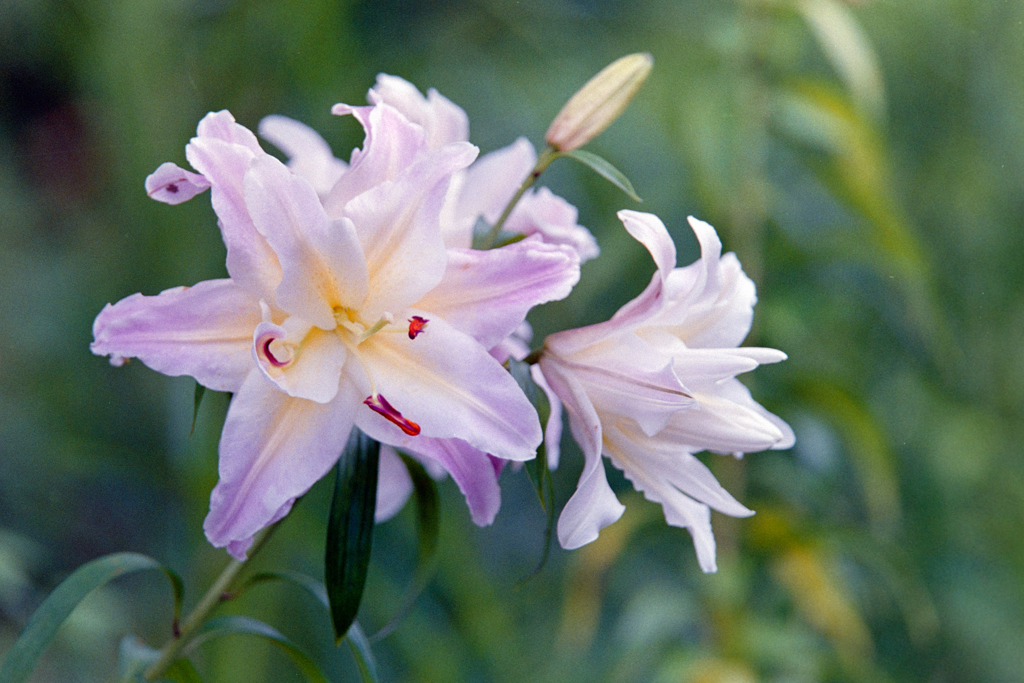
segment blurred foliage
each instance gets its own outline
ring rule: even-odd
[[[383,680],[601,680],[618,681],[1019,680],[1024,678],[1024,541],[1024,420],[1024,224],[1024,3],[999,0],[716,0],[331,1],[9,0],[0,6],[0,394],[0,651],[6,650],[44,595],[73,568],[105,552],[134,551],[156,556],[182,574],[192,603],[226,561],[202,537],[201,522],[216,474],[216,441],[226,397],[207,395],[190,438],[193,384],[133,364],[116,371],[88,352],[91,320],[107,301],[222,275],[224,253],[208,201],[169,207],[146,200],[141,181],[164,160],[184,163],[183,147],[204,112],[226,108],[250,128],[270,112],[294,115],[322,131],[341,157],[360,141],[357,127],[328,114],[334,102],[360,103],[380,70],[438,90],[469,111],[473,140],[486,152],[527,134],[536,144],[565,99],[595,71],[626,52],[651,51],[655,72],[624,117],[589,147],[625,171],[645,201],[639,207],[578,165],[558,163],[543,180],[578,206],[604,251],[569,300],[546,307],[534,320],[536,332],[599,321],[641,290],[654,268],[613,217],[623,207],[659,214],[678,236],[682,262],[697,254],[683,219],[690,213],[712,222],[760,287],[752,344],[782,348],[791,358],[749,378],[756,397],[793,424],[798,436],[794,451],[708,459],[725,486],[758,514],[750,520],[715,519],[720,571],[701,575],[689,539],[613,475],[628,512],[596,542],[572,554],[555,549],[542,573],[522,583],[541,556],[545,516],[524,473],[504,474],[504,507],[492,529],[475,529],[455,486],[444,484],[438,575],[399,629],[374,645]],[[169,635],[171,604],[159,579],[141,576],[91,596],[61,632],[34,681],[108,680],[124,632],[158,645]],[[312,654],[336,680],[357,676],[350,654],[333,646],[329,619],[314,601],[278,585],[248,592],[222,611],[262,618]],[[360,622],[372,633],[396,613],[416,565],[415,516],[410,510],[379,528]],[[321,482],[257,560],[260,567],[320,576],[328,491]],[[207,681],[278,681],[297,674],[287,658],[257,641],[229,639],[203,646],[195,663]],[[570,495],[581,463],[570,449],[555,477],[557,501]]]

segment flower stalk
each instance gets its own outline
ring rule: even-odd
[[[552,162],[560,156],[560,152],[549,146],[541,151],[533,168],[523,181],[502,212],[482,242],[481,249],[490,249],[494,244],[503,226],[522,197],[534,184]]]
[[[247,561],[257,554],[280,522],[262,531],[256,536],[245,560],[232,559],[203,596],[192,611],[181,624],[179,629],[176,624],[175,632],[161,649],[158,658],[144,671],[143,678],[148,681],[158,680],[179,658],[182,652],[190,643],[209,617],[214,608],[230,596],[237,577]]]

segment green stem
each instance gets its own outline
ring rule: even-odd
[[[181,652],[192,640],[196,633],[206,621],[212,610],[226,598],[242,568],[262,547],[280,521],[257,534],[245,560],[233,559],[220,574],[182,624],[180,628],[162,647],[158,658],[144,673],[144,679],[148,681],[156,680],[165,673],[178,658]]]
[[[494,244],[504,224],[514,208],[525,193],[536,181],[548,166],[562,154],[550,146],[546,146],[538,157],[536,164],[517,190],[481,244],[481,249],[490,249]]]

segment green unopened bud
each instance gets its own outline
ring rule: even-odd
[[[619,117],[646,79],[653,65],[653,57],[647,53],[635,53],[621,58],[610,64],[587,82],[565,105],[551,124],[545,136],[546,142],[557,151],[566,152],[579,148],[593,139]]]

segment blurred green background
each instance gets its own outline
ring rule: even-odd
[[[147,200],[142,180],[164,160],[185,164],[183,149],[203,113],[226,108],[250,128],[268,113],[285,113],[317,127],[344,159],[362,137],[356,125],[328,114],[334,102],[361,103],[379,71],[437,89],[469,112],[472,140],[487,152],[526,134],[536,145],[564,100],[599,68],[626,52],[651,51],[656,61],[650,81],[621,120],[589,147],[625,171],[645,201],[639,206],[587,170],[559,161],[543,181],[576,205],[603,249],[570,299],[538,311],[537,333],[602,320],[642,289],[653,271],[649,256],[622,231],[613,211],[636,207],[660,215],[678,239],[681,264],[697,256],[686,214],[710,220],[758,284],[760,300],[749,344],[783,348],[791,359],[746,378],[756,397],[795,426],[798,446],[792,451],[708,460],[728,489],[759,514],[745,521],[715,516],[720,571],[701,575],[687,532],[666,527],[659,508],[643,500],[611,472],[628,512],[595,543],[571,554],[556,548],[539,574],[524,582],[542,556],[544,515],[524,474],[504,473],[504,506],[493,528],[476,529],[454,484],[444,481],[440,561],[436,578],[397,631],[374,646],[385,681],[565,681],[1024,681],[1024,422],[1024,4],[1016,0],[714,0],[333,1],[11,0],[0,3],[0,644],[4,652],[40,601],[69,571],[95,556],[126,549],[150,554],[183,574],[192,605],[227,559],[207,544],[200,528],[216,473],[216,440],[227,397],[208,396],[190,437],[193,383],[157,375],[138,362],[117,370],[88,352],[92,319],[107,301],[224,275],[224,252],[206,196],[175,208]],[[158,646],[169,636],[170,595],[161,577],[143,575],[113,584],[86,600],[48,651],[33,681],[109,681],[122,634],[133,633]],[[313,655],[333,681],[357,677],[347,648],[333,649],[328,618],[316,603],[288,585],[266,585],[223,607],[266,620]],[[372,633],[395,614],[415,566],[415,521],[411,509],[379,528],[361,621]],[[206,681],[298,681],[290,661],[261,640],[237,636],[203,646],[195,660]],[[328,490],[320,483],[254,563],[320,576]],[[581,462],[570,449],[555,476],[560,503],[572,493]]]

